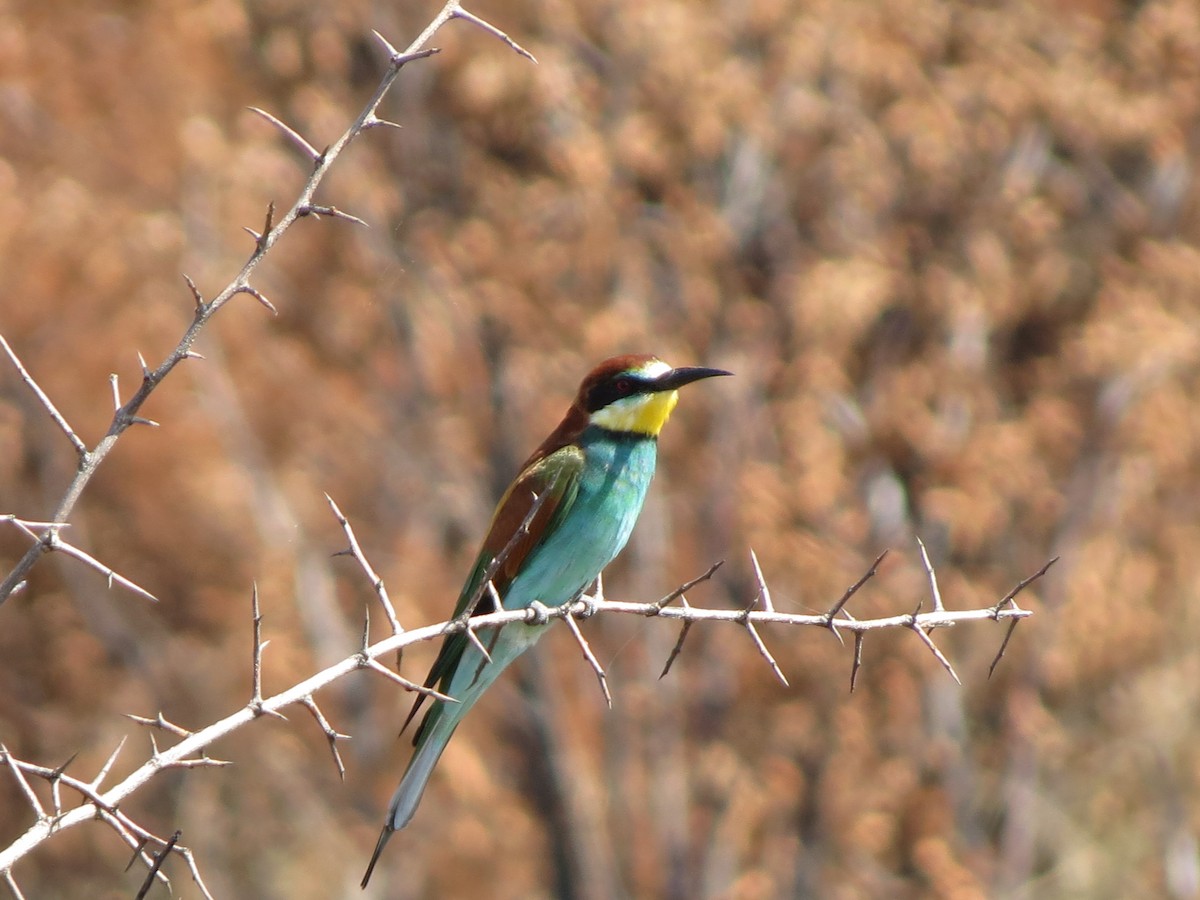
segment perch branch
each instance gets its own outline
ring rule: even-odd
[[[465,619],[460,617],[393,635],[355,652],[292,687],[260,700],[256,697],[239,710],[193,733],[167,722],[160,712],[155,719],[133,717],[137,722],[181,737],[174,746],[161,750],[156,747],[152,757],[118,783],[102,791],[99,778],[91,784],[64,774],[62,769],[51,769],[15,759],[0,746],[0,760],[13,772],[33,813],[34,823],[8,847],[0,850],[0,874],[11,880],[12,866],[53,834],[95,818],[164,846],[166,841],[152,836],[117,808],[122,802],[164,769],[225,765],[202,754],[212,743],[263,716],[283,717],[281,710],[293,704],[303,704],[316,717],[331,744],[344,737],[330,727],[311,699],[317,691],[360,669],[372,669],[408,690],[453,702],[452,698],[400,676],[378,662],[380,657],[416,643],[438,639],[448,634],[497,628],[516,622],[536,623],[594,614],[625,614],[679,620],[686,631],[700,622],[726,622],[744,627],[757,639],[757,626],[771,625],[829,627],[829,614],[807,615],[755,609],[714,609],[688,605],[681,588],[669,595],[682,600],[678,607],[662,602],[619,602],[596,596],[555,607],[495,611]],[[989,620],[1014,622],[1032,615],[1032,611],[1014,607],[1015,590],[1006,601],[1008,608],[991,607],[967,610],[944,609],[869,619],[855,619],[843,610],[837,627],[854,632],[856,644],[852,686],[861,664],[861,641],[866,633],[890,628],[915,630],[928,642],[922,630],[954,624]],[[48,814],[27,782],[29,774],[76,791],[85,801],[79,806],[65,811],[60,803]],[[782,674],[758,637],[759,650],[778,678]],[[1022,589],[1042,574],[1048,567],[1021,583]],[[668,664],[677,658],[683,635]],[[192,860],[193,879],[202,885]],[[106,775],[112,764],[111,757],[102,771]],[[173,850],[186,856],[185,849],[177,845]],[[696,581],[710,577],[714,568]],[[256,632],[255,645],[262,644]]]

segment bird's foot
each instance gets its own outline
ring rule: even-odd
[[[598,606],[596,598],[586,594],[581,594],[574,603],[571,609],[571,615],[577,619],[585,619],[589,618],[596,613]]]
[[[538,626],[547,624],[549,620],[551,611],[549,607],[537,600],[532,600],[527,608],[527,624]]]

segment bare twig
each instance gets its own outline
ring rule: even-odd
[[[1060,557],[1054,557],[1041,567],[1037,572],[1021,581],[992,608],[996,613],[1009,604],[1013,610],[1020,609],[1015,601],[1016,596],[1024,590],[1029,584],[1045,575],[1049,568],[1057,562]],[[996,655],[989,666],[988,677],[990,679],[1004,655],[1018,623],[1020,619],[1012,619]]]
[[[40,386],[27,370],[4,337],[0,334],[0,345],[16,369],[23,382],[32,390],[36,398],[47,411],[54,422],[65,435],[72,446],[80,457],[86,457],[88,452],[86,446]]]
[[[685,592],[699,584],[712,578],[716,571],[724,564],[724,559],[714,563],[705,573],[683,584],[657,601],[653,605],[660,610],[678,598],[683,599]]]
[[[1036,572],[1021,581],[992,608],[998,612],[1007,605],[1010,604],[1016,609],[1015,597],[1023,591],[1028,585],[1044,576],[1048,571],[1060,558],[1056,556],[1048,561]]]
[[[825,614],[826,624],[834,634],[841,642],[841,637],[834,622],[835,617],[842,613],[846,605],[849,601],[868,580],[875,576],[881,563],[889,551],[885,549],[877,556],[872,565],[858,580],[847,589],[839,600]],[[847,618],[851,618],[847,613]]]
[[[232,280],[208,302],[190,279],[186,280],[195,305],[193,318],[177,344],[154,370],[146,368],[139,388],[122,404],[115,376],[112,381],[115,409],[107,433],[89,451],[4,341],[6,354],[67,438],[80,458],[77,470],[50,518],[53,523],[64,523],[72,513],[83,492],[120,437],[132,425],[149,423],[138,415],[148,397],[182,360],[196,357],[191,348],[199,334],[215,314],[240,292],[251,295],[270,310],[275,309],[268,299],[249,283],[252,275],[273,246],[303,216],[317,212],[347,218],[313,202],[317,190],[347,146],[366,131],[385,122],[376,113],[404,65],[437,52],[426,46],[436,32],[452,19],[461,18],[493,34],[517,52],[531,59],[532,55],[495,26],[464,9],[458,0],[449,0],[403,53],[384,40],[390,63],[370,99],[353,122],[326,150],[313,158],[312,170],[289,209],[276,219],[272,203],[262,231],[253,233],[255,248]],[[46,532],[38,543],[28,550],[0,583],[0,605],[25,583],[25,576],[43,554],[51,550],[51,532]],[[265,116],[308,156],[315,152],[315,147],[270,115]]]
[[[49,533],[51,535],[46,546],[51,550],[58,550],[92,568],[105,576],[111,589],[113,583],[119,584],[130,591],[154,602],[158,602],[158,598],[153,594],[99,561],[86,552],[63,540],[58,534],[58,526],[54,526]]]
[[[326,492],[325,497],[348,541],[348,549],[342,553],[351,555],[366,575],[378,599],[384,610],[392,629],[393,634],[401,634],[403,630],[382,579],[372,567],[360,545],[349,521],[331,497]]]
[[[21,791],[39,819],[45,818],[46,814],[36,794],[32,789],[22,770],[4,745],[0,743],[0,757],[9,768],[18,784]]]
[[[270,715],[283,719],[287,718],[275,710],[266,709],[263,704],[261,684],[262,653],[270,641],[263,641],[261,634],[262,616],[260,610],[257,583],[252,588],[252,628],[253,636],[252,659],[252,695],[249,706],[260,715]]]
[[[160,874],[160,870],[167,857],[176,846],[181,836],[181,831],[176,830],[161,850],[154,854],[152,863],[149,868],[145,879],[134,900],[144,900],[155,880]]]
[[[12,874],[11,870],[5,870],[3,874],[7,885],[16,900],[25,900],[24,894],[21,891]]]

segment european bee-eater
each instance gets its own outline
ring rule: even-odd
[[[508,547],[508,552],[490,580],[496,593],[484,592],[474,614],[494,612],[494,595],[506,610],[527,609],[536,602],[553,608],[577,599],[625,545],[642,507],[656,464],[657,437],[676,404],[680,386],[729,371],[698,367],[674,368],[650,355],[625,355],[606,360],[587,375],[565,417],[522,466],[521,472],[499,501],[484,542],[458,600],[454,615],[459,617],[478,594],[489,566]],[[500,673],[543,634],[547,626],[514,623],[480,637],[489,650],[486,657],[464,632],[447,635],[425,683],[459,702],[435,700],[415,733],[413,756],[391,801],[386,820],[361,885],[365,888],[387,840],[411,820],[433,769],[462,718]],[[426,696],[419,694],[405,724],[413,718]]]

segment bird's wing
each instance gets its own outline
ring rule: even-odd
[[[530,554],[555,527],[575,501],[584,462],[583,450],[573,444],[565,446],[530,464],[511,485],[498,504],[474,567],[463,588],[453,614],[455,619],[465,611],[493,562],[511,543],[511,547],[491,579],[498,594],[502,598]],[[439,683],[445,690],[470,639],[462,632],[446,637],[425,682],[427,688]],[[472,615],[485,614],[496,611],[486,588]],[[404,723],[405,729],[422,705],[426,695],[419,693]],[[414,735],[414,744],[418,741],[425,722]],[[534,505],[540,501],[537,511],[531,515]]]

